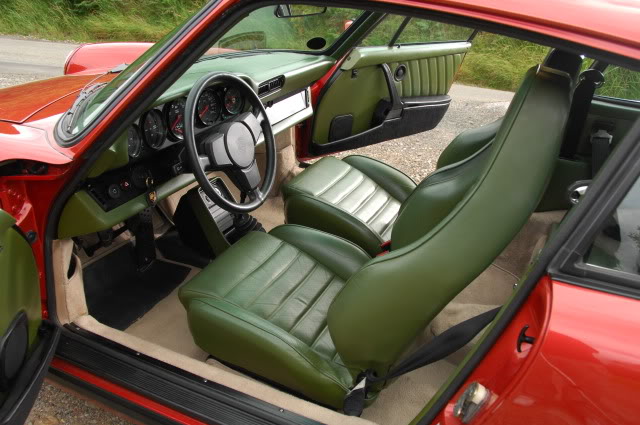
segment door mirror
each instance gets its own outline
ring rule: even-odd
[[[327,7],[312,6],[293,4],[286,4],[282,5],[278,5],[275,10],[275,15],[279,18],[293,18],[311,16],[323,14],[327,11]]]

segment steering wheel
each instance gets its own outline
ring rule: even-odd
[[[274,184],[276,165],[276,148],[274,135],[263,104],[251,86],[241,78],[230,73],[216,72],[204,76],[195,83],[187,98],[185,109],[184,143],[186,148],[188,161],[197,180],[206,195],[222,208],[233,213],[245,213],[255,210],[264,203]],[[196,133],[195,122],[198,100],[205,89],[223,83],[239,89],[252,107],[252,111],[241,113],[232,119],[207,131]],[[248,195],[248,201],[242,204],[226,198],[208,181],[207,172],[220,171],[225,173],[241,192]],[[265,174],[261,184],[261,177],[255,156],[256,144],[263,133],[266,150],[266,161]]]

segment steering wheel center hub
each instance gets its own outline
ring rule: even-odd
[[[255,156],[255,146],[256,142],[253,135],[247,126],[240,122],[235,122],[229,126],[224,138],[225,143],[225,147],[229,157],[233,164],[240,168],[247,168],[253,163]]]

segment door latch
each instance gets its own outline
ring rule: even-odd
[[[459,418],[462,422],[466,424],[473,420],[473,419],[489,399],[491,394],[489,390],[478,382],[472,382],[467,388],[455,404],[453,411],[455,417]]]

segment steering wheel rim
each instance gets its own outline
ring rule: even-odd
[[[204,76],[195,83],[187,98],[185,108],[184,144],[186,148],[188,161],[197,180],[206,195],[222,208],[233,213],[245,213],[253,211],[264,203],[274,184],[276,167],[276,152],[275,137],[263,104],[256,93],[247,82],[234,74],[223,72],[214,72]],[[241,113],[232,119],[219,125],[214,126],[211,131],[205,131],[199,142],[196,137],[195,126],[198,100],[204,90],[222,82],[229,83],[242,92],[254,111]],[[239,203],[226,198],[210,183],[207,173],[222,170],[241,191],[248,194],[248,203]],[[260,185],[260,174],[255,156],[255,149],[261,133],[264,137],[266,161],[264,176]]]

